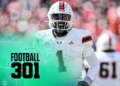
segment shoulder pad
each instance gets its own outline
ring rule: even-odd
[[[38,43],[39,43],[40,38],[41,39],[46,35],[47,35],[48,30],[42,30],[40,31],[39,31],[35,34],[34,41]]]
[[[45,36],[45,34],[46,36],[49,30],[40,30],[42,31],[38,31],[35,35],[35,37],[39,38],[38,39]]]
[[[77,34],[77,37],[81,38],[81,42],[82,46],[84,46],[89,47],[93,45],[93,43],[92,39],[91,34],[88,30],[83,29],[79,29],[77,30],[76,28],[77,32],[76,30]]]

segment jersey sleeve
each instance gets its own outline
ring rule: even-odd
[[[32,46],[36,48],[41,47],[44,45],[43,39],[44,41],[46,34],[47,36],[47,31],[45,30],[40,30],[42,31],[38,31],[35,35],[34,37]]]
[[[83,57],[86,57],[92,54],[94,51],[92,47],[93,43],[91,35],[91,33],[87,30],[86,29],[82,38],[82,45],[84,48],[83,53]]]
[[[35,47],[39,44],[40,40],[39,42],[40,36],[40,31],[38,31],[35,35],[34,37],[32,46]]]

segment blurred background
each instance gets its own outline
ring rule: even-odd
[[[20,40],[22,40],[29,43],[33,40],[35,33],[39,30],[49,29],[48,25],[49,24],[44,21],[48,20],[47,15],[48,10],[51,5],[60,0],[0,0],[0,43],[7,42],[17,42]],[[101,33],[107,30],[111,31],[115,36],[116,42],[116,51],[119,51],[120,53],[120,1],[118,0],[63,0],[66,2],[71,6],[74,12],[75,18],[74,16],[73,23],[75,23],[76,24],[72,27],[86,29],[90,31],[91,32],[94,43],[93,49],[94,48],[96,51],[96,47],[95,44],[97,40]]]

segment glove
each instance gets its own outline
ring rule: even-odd
[[[78,86],[89,86],[87,82],[85,81],[79,81],[77,85]]]

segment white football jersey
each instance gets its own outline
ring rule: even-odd
[[[82,70],[82,58],[87,56],[91,55],[94,51],[91,47],[93,43],[92,41],[90,32],[87,30],[82,29],[78,29],[72,28],[67,34],[66,36],[59,38],[54,37],[52,30],[52,29],[45,30],[41,31],[38,31],[35,36],[34,42],[34,46],[38,45],[37,46],[37,47],[43,45],[41,46],[45,48],[41,48],[40,52],[44,51],[49,53],[43,53],[46,55],[48,54],[49,56],[44,56],[43,54],[43,59],[44,65],[47,64],[48,64],[49,68],[52,67],[54,71],[53,71],[50,69],[55,74],[59,73],[55,77],[60,76],[68,79],[76,79],[76,83],[77,82],[81,80]],[[86,47],[87,48],[91,49],[89,51],[85,51]]]
[[[96,54],[100,63],[100,70],[96,76],[93,83],[93,86],[120,86],[120,53],[114,52],[109,53],[101,52],[97,53],[99,52],[96,53]]]

